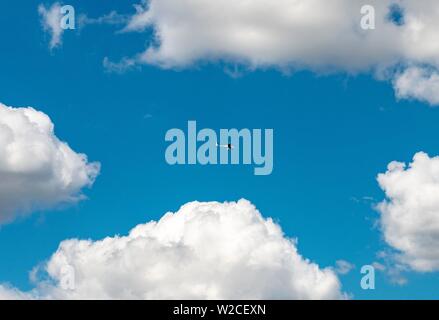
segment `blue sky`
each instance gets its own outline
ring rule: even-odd
[[[376,290],[361,290],[360,266],[379,261],[376,253],[389,249],[377,224],[380,215],[373,207],[385,197],[376,180],[378,174],[386,171],[387,164],[394,160],[410,162],[416,152],[423,151],[433,156],[438,155],[439,111],[420,101],[396,99],[392,85],[369,74],[349,75],[342,72],[324,75],[304,70],[287,75],[272,68],[244,72],[240,77],[232,77],[225,72],[229,65],[223,62],[203,63],[179,70],[144,65],[120,74],[105,71],[102,63],[104,56],[116,61],[144,50],[146,44],[152,41],[148,33],[117,34],[118,26],[94,25],[64,33],[62,47],[49,51],[48,46],[49,35],[41,29],[37,8],[40,1],[1,2],[0,35],[3,45],[0,55],[0,102],[12,106],[31,106],[49,115],[55,125],[56,135],[76,150],[87,154],[90,160],[102,163],[101,172],[92,188],[85,191],[88,199],[75,205],[39,212],[0,227],[0,283],[9,283],[22,290],[30,290],[29,270],[50,257],[64,239],[74,238],[95,239],[126,233],[137,224],[159,219],[165,212],[178,210],[181,205],[191,201],[234,201],[244,198],[252,202],[264,216],[276,219],[288,237],[297,237],[300,254],[324,267],[333,265],[342,258],[356,266],[349,274],[340,276],[344,291],[360,299],[435,298],[439,281],[438,273],[404,272],[408,284],[394,285],[385,273],[377,272]],[[270,176],[255,176],[250,166],[169,166],[164,159],[166,131],[171,128],[185,128],[188,120],[196,120],[199,127],[213,128],[274,128],[274,170]],[[123,13],[132,13],[132,6],[118,1],[70,1],[77,11],[96,17],[114,10]]]

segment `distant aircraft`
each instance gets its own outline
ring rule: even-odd
[[[225,148],[227,148],[229,150],[234,149],[234,146],[233,145],[229,143],[225,145],[221,145],[217,143],[216,146],[222,148],[220,147]]]

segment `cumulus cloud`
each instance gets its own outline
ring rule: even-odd
[[[397,98],[421,100],[433,106],[439,105],[438,85],[439,79],[439,3],[435,0],[426,0],[419,2],[408,0],[372,0],[367,3],[375,9],[375,30],[363,30],[361,24],[363,3],[349,0],[326,1],[322,0],[256,0],[250,2],[246,0],[145,0],[134,6],[136,12],[130,16],[113,11],[95,19],[83,14],[79,16],[78,23],[81,27],[91,24],[125,25],[121,32],[139,32],[152,29],[154,36],[146,50],[132,57],[123,57],[120,62],[111,61],[106,57],[103,64],[107,71],[123,72],[140,64],[151,64],[166,68],[185,68],[200,62],[223,62],[242,65],[251,70],[262,68],[275,68],[285,70],[307,69],[317,72],[345,72],[350,73],[371,72],[376,76],[393,82]],[[41,4],[38,8],[44,29],[51,35],[50,48],[56,48],[62,44],[61,6],[58,1],[48,8]]]
[[[27,300],[32,299],[32,295],[27,294],[20,291],[10,286],[0,284],[0,300]]]
[[[136,11],[123,31],[134,31],[153,30],[154,38],[149,47],[135,58],[137,63],[155,64],[165,68],[184,68],[203,61],[219,61],[243,64],[251,69],[272,67],[282,69],[308,69],[319,72],[372,72],[377,75],[390,74],[390,81],[396,74],[394,68],[398,67],[404,69],[410,65],[427,65],[437,71],[439,66],[439,3],[435,0],[416,1],[406,0],[372,0],[367,3],[375,8],[375,30],[362,30],[360,22],[363,3],[349,0],[274,0],[145,0],[135,7]],[[406,88],[397,92],[400,97],[411,97],[427,101],[432,104],[438,104],[437,98],[432,98],[431,93],[437,86],[437,81],[434,77],[423,77],[422,88]],[[395,80],[402,85],[404,80]]]
[[[236,202],[190,202],[174,213],[168,212],[160,220],[139,225],[132,229],[127,236],[108,237],[98,241],[74,239],[63,241],[44,267],[50,280],[41,281],[31,295],[35,298],[76,299],[333,299],[344,298],[339,280],[331,268],[321,268],[298,254],[296,241],[285,237],[280,227],[269,218],[265,219],[247,199]],[[61,285],[66,266],[74,270],[74,288],[66,289]]]
[[[35,209],[46,208],[65,203],[72,203],[82,199],[81,188],[92,185],[100,169],[99,163],[88,163],[86,155],[74,152],[66,143],[59,140],[54,133],[54,126],[50,119],[47,115],[32,108],[12,108],[0,103],[0,224],[10,221],[19,215],[24,215]]]
[[[55,2],[49,7],[47,7],[42,4],[38,5],[38,12],[41,18],[41,23],[44,30],[50,34],[51,38],[49,45],[49,49],[54,49],[62,44],[62,35],[64,30],[61,26],[61,20],[62,16],[61,11],[61,6],[59,2]]]
[[[381,202],[377,207],[381,215],[380,221],[385,241],[398,252],[395,257],[398,263],[409,267],[413,270],[422,272],[439,271],[439,157],[430,157],[425,153],[419,152],[414,157],[412,162],[408,165],[395,161],[390,163],[386,172],[378,175],[378,181],[380,186],[385,192],[387,199]]]
[[[409,98],[420,100],[428,103],[431,105],[439,105],[439,73],[431,70],[418,67],[411,67],[406,70],[395,78],[394,85],[397,97],[400,98],[411,99]]]
[[[376,13],[376,31],[364,30],[360,27],[362,3],[346,0],[327,1],[321,0],[282,0],[278,1],[258,0],[250,3],[245,0],[162,0],[144,1],[144,9],[138,9],[126,29],[138,30],[149,26],[154,28],[159,46],[152,46],[145,52],[144,59],[152,63],[174,66],[189,64],[202,59],[226,59],[241,60],[255,66],[275,66],[292,65],[314,69],[327,68],[335,68],[347,71],[363,70],[385,63],[394,63],[399,59],[420,60],[424,62],[439,63],[439,44],[432,40],[439,40],[436,30],[438,26],[439,6],[437,2],[428,0],[421,4],[403,0],[401,4],[405,9],[405,25],[396,25],[388,16],[391,5],[395,1],[371,1]]]
[[[278,1],[260,0],[250,2],[245,0],[227,0],[223,1],[213,0],[152,0],[144,1],[142,8],[137,7],[137,11],[128,24],[126,30],[141,30],[149,27],[154,29],[157,42],[148,48],[143,55],[143,61],[167,67],[185,66],[201,60],[219,60],[240,61],[254,67],[277,66],[275,67],[292,66],[316,69],[333,67],[348,70],[367,68],[386,59],[394,59],[390,44],[385,46],[379,42],[391,32],[393,24],[381,22],[379,26],[383,29],[378,32],[362,32],[360,25],[360,4],[346,0],[329,1],[319,0],[282,0]],[[379,0],[376,7],[383,8],[384,4]],[[369,55],[374,48],[378,49],[374,55]]]

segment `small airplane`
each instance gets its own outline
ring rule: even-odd
[[[216,143],[216,146],[222,148],[227,148],[229,150],[234,149],[234,146],[231,144],[230,143],[223,145]]]

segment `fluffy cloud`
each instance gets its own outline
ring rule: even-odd
[[[45,267],[50,280],[41,282],[31,294],[34,298],[76,299],[280,299],[331,299],[344,298],[338,278],[331,268],[324,269],[304,258],[297,252],[296,241],[286,238],[278,225],[271,220],[263,218],[253,205],[245,200],[227,203],[209,202],[192,202],[183,206],[175,213],[166,213],[159,221],[138,225],[125,236],[109,237],[99,241],[71,239],[62,242]],[[66,274],[66,266],[74,271],[74,289],[69,290],[61,285]]]
[[[400,60],[411,60],[439,64],[439,36],[436,32],[439,26],[439,5],[436,1],[428,0],[420,4],[409,1],[401,1],[405,16],[404,25],[396,25],[388,16],[393,0],[370,1],[376,11],[376,30],[363,30],[360,25],[362,3],[346,0],[325,1],[321,0],[281,0],[277,1],[261,0],[249,2],[245,0],[151,0],[144,2],[144,7],[137,7],[137,12],[125,29],[130,30],[140,30],[147,27],[155,28],[158,45],[148,48],[144,56],[145,61],[170,66],[181,66],[205,59],[219,59],[244,61],[255,67],[290,65],[314,69],[335,68],[350,71],[364,70],[382,64],[392,64]]]
[[[47,115],[32,108],[13,108],[0,104],[0,223],[8,222],[18,215],[27,214],[31,209],[47,208],[58,204],[76,202],[82,198],[81,189],[87,186],[91,186],[99,172],[100,167],[99,163],[88,163],[86,155],[76,153],[64,142],[60,141],[54,134],[54,126]]]
[[[32,295],[27,294],[20,291],[12,287],[3,285],[0,284],[0,300],[17,300],[32,299]]]
[[[439,105],[439,73],[424,68],[412,67],[407,69],[401,74],[397,76],[394,82],[394,87],[398,98],[411,98],[421,100],[433,105]]]
[[[150,0],[145,2],[143,7],[137,7],[137,12],[125,29],[136,31],[151,27],[155,32],[157,44],[148,48],[142,57],[144,62],[158,64],[165,67],[180,67],[202,60],[225,60],[242,62],[254,67],[286,67],[291,65],[299,67],[316,69],[333,67],[348,70],[367,68],[385,59],[393,59],[392,44],[381,44],[382,39],[394,29],[392,24],[381,22],[378,18],[380,32],[364,32],[360,27],[360,4],[347,0],[326,1],[322,0],[281,0],[277,1],[263,0],[250,1],[242,0]],[[376,3],[378,8],[382,9],[386,6],[381,1]],[[370,54],[375,48],[380,50]]]
[[[136,12],[123,30],[130,31],[154,30],[155,38],[145,52],[134,58],[139,63],[155,64],[165,68],[183,68],[201,61],[222,61],[246,65],[251,69],[272,67],[282,69],[308,69],[316,71],[369,72],[394,78],[398,73],[392,70],[396,67],[405,68],[410,65],[427,65],[435,70],[439,67],[439,2],[435,0],[416,1],[406,0],[373,0],[366,2],[375,8],[376,18],[376,30],[362,30],[360,22],[363,3],[350,0],[253,0],[146,0],[136,7]],[[404,77],[396,80],[399,97],[411,97],[429,102],[434,105],[438,103],[437,95],[432,98],[432,93],[437,87],[437,78],[423,76],[422,83],[415,88],[399,88],[406,82]]]
[[[51,50],[61,45],[62,41],[63,28],[61,26],[61,20],[62,16],[61,11],[61,6],[59,2],[55,2],[54,4],[47,9],[42,3],[38,7],[38,12],[41,18],[41,22],[43,27],[45,31],[49,33],[51,38],[49,46]]]
[[[379,175],[378,180],[380,186],[385,192],[387,199],[378,205],[378,209],[381,214],[381,226],[383,230],[385,241],[392,247],[397,250],[396,258],[398,262],[420,272],[439,271],[439,157],[430,157],[421,151],[415,155],[412,162],[408,166],[400,162],[390,162],[387,172]]]

